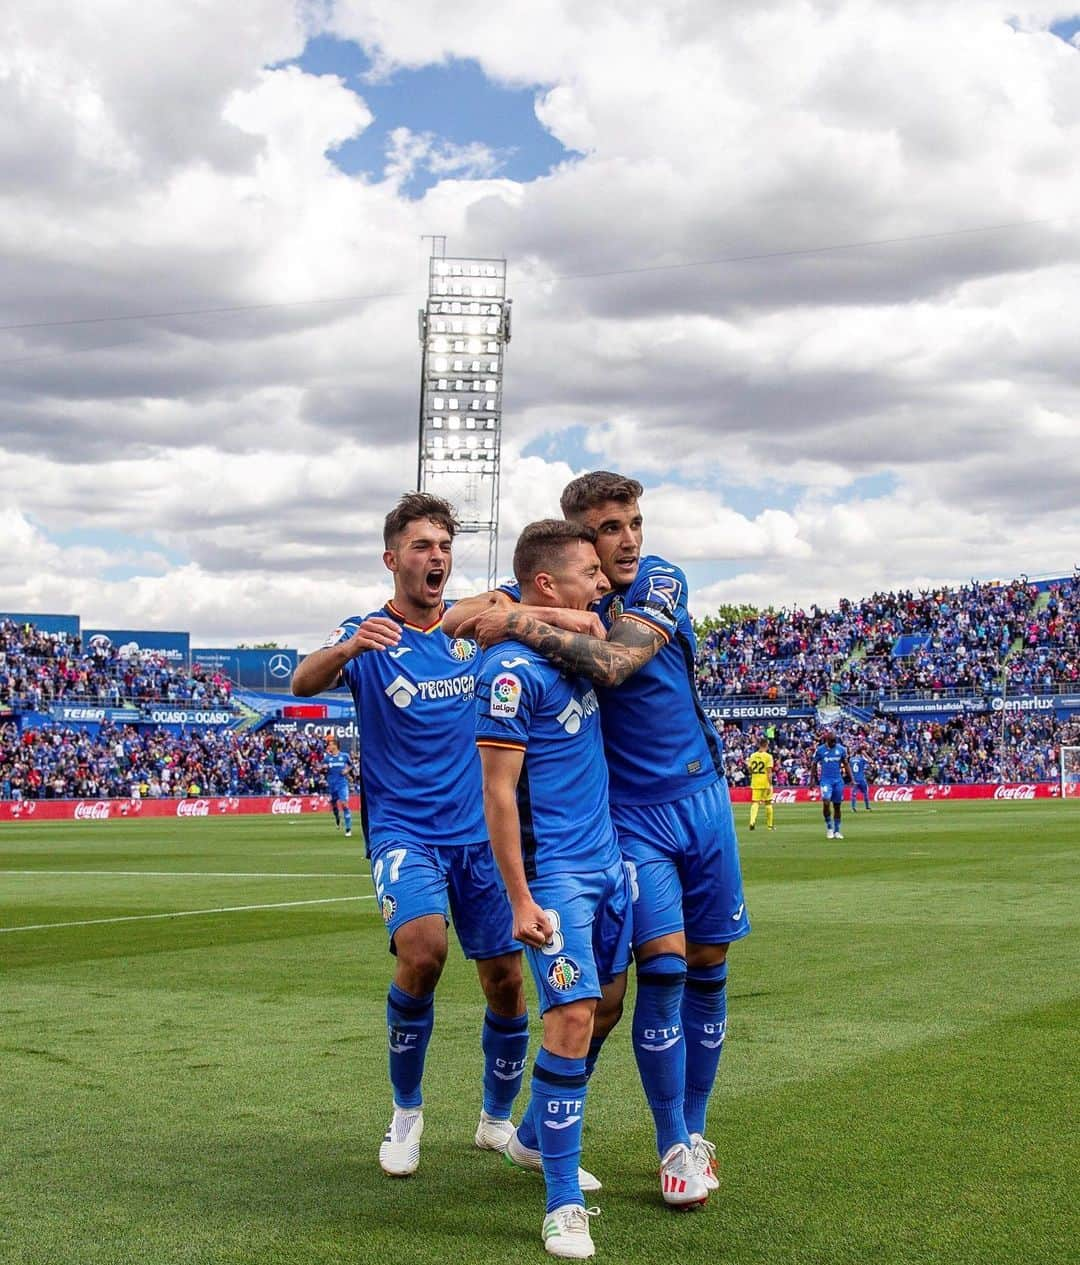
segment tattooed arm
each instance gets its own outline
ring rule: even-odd
[[[515,609],[508,612],[499,611],[499,622],[503,638],[519,640],[537,650],[564,671],[583,676],[602,686],[611,688],[619,685],[648,662],[668,642],[665,634],[636,619],[620,618],[613,625],[606,640],[556,627],[543,621],[526,609]],[[483,622],[486,617],[481,617],[477,625],[477,638],[485,645]]]

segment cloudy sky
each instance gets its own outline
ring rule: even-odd
[[[0,10],[0,610],[78,612],[91,626],[189,628],[197,645],[273,639],[308,650],[344,615],[379,604],[386,592],[379,531],[385,509],[416,479],[417,312],[425,293],[429,233],[447,234],[450,254],[507,257],[515,320],[505,388],[502,558],[523,523],[552,513],[566,479],[586,468],[619,468],[645,481],[646,545],[686,565],[699,615],[723,601],[824,603],[896,585],[1069,571],[1080,561],[1080,8],[1046,3],[1014,7],[987,0],[657,0],[639,17],[617,0],[511,0],[501,5],[423,0],[38,1]],[[483,577],[478,553],[465,550],[459,578],[466,589]]]

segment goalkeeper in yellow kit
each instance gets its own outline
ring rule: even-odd
[[[764,804],[766,808],[766,824],[769,830],[774,830],[773,786],[772,782],[774,760],[768,749],[768,739],[764,736],[759,740],[758,749],[748,758],[747,765],[751,779],[751,792],[752,800],[749,821],[749,829],[754,831],[760,804]]]

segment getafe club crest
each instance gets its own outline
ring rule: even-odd
[[[475,657],[478,648],[476,642],[470,639],[460,638],[454,638],[449,643],[449,651],[452,658],[461,663]]]
[[[620,617],[624,613],[625,605],[622,594],[613,597],[608,607],[608,618],[612,622]]]
[[[381,902],[381,911],[383,919],[386,924],[390,923],[396,911],[397,905],[395,898],[390,895],[384,895]]]
[[[582,975],[579,967],[571,958],[561,955],[554,960],[547,973],[547,981],[554,990],[561,993],[570,990]]]

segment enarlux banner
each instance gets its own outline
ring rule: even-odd
[[[325,795],[281,796],[266,797],[212,796],[178,799],[112,799],[0,801],[0,821],[52,821],[63,820],[104,821],[167,818],[202,818],[262,814],[288,817],[329,811],[329,797]],[[350,807],[359,813],[360,797],[350,796]]]
[[[998,800],[1029,800],[1060,797],[1061,788],[1059,782],[1038,782],[1034,783],[929,785],[875,785],[870,787],[870,799],[873,804],[895,804],[983,799]],[[820,787],[807,787],[782,787],[774,789],[773,804],[821,803]],[[750,787],[731,788],[731,801],[738,803],[748,803],[751,799]],[[850,788],[845,788],[845,801],[849,798]]]

